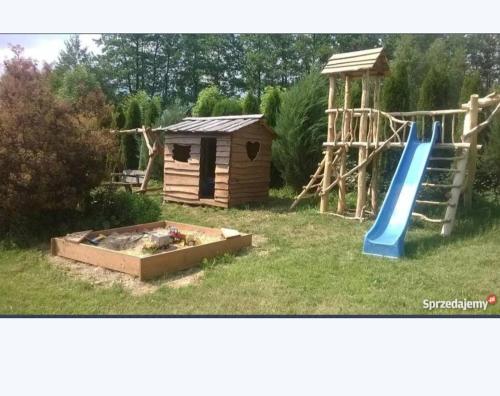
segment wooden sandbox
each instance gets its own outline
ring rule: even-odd
[[[143,280],[151,279],[167,273],[185,269],[198,265],[205,258],[211,258],[226,253],[235,252],[245,247],[250,247],[252,243],[252,234],[246,234],[240,233],[234,236],[224,238],[220,229],[204,227],[168,221],[157,222],[97,231],[93,231],[87,235],[88,239],[101,235],[108,236],[118,234],[136,232],[145,232],[160,228],[175,227],[181,232],[194,232],[210,236],[215,240],[205,243],[201,243],[194,246],[172,247],[167,250],[143,256],[139,256],[126,252],[88,244],[83,242],[79,243],[71,241],[64,237],[51,238],[51,255],[59,256],[121,272],[136,276]]]

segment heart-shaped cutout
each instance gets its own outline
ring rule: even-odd
[[[246,146],[247,154],[250,160],[253,161],[256,157],[260,149],[260,143],[258,142],[250,142],[250,141],[246,143]]]

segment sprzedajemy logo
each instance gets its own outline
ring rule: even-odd
[[[443,300],[435,300],[423,299],[423,308],[430,311],[437,309],[443,309],[474,310],[486,310],[487,306],[496,304],[497,298],[495,294],[490,293],[485,300],[471,300],[465,299]]]

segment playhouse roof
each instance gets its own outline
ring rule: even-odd
[[[233,133],[243,128],[256,123],[261,125],[271,133],[275,135],[274,131],[266,124],[263,114],[257,114],[253,115],[228,116],[210,117],[186,117],[179,123],[171,125],[165,128],[167,132],[184,133]]]
[[[336,54],[335,54],[330,57],[327,64],[321,73],[324,74],[343,74],[358,77],[362,75],[365,71],[369,71],[371,75],[378,75],[383,76],[389,73],[389,66],[387,58],[384,52],[384,48],[381,47],[367,50]]]

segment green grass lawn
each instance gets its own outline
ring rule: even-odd
[[[475,210],[466,214],[462,208],[455,232],[449,239],[440,238],[438,226],[416,223],[410,228],[406,245],[406,257],[400,261],[364,256],[361,252],[363,237],[372,221],[361,223],[318,213],[316,203],[306,203],[293,212],[287,211],[292,195],[283,190],[273,190],[269,203],[228,210],[170,204],[163,205],[163,219],[216,227],[230,227],[255,234],[256,246],[236,256],[226,256],[203,263],[204,276],[199,284],[174,289],[164,286],[153,293],[136,296],[120,286],[106,287],[76,279],[52,264],[47,258],[48,245],[25,249],[6,247],[0,248],[0,314],[418,314],[430,313],[422,308],[423,299],[447,300],[460,299],[484,300],[490,292],[500,295],[500,206],[479,197],[475,198]],[[433,314],[500,314],[499,303],[482,311],[432,311]]]

